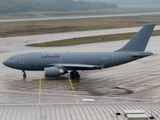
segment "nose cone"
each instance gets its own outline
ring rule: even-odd
[[[10,67],[12,68],[13,66],[13,62],[9,60],[5,60],[3,63],[5,66]]]
[[[5,66],[8,66],[8,63],[6,59],[3,63]]]

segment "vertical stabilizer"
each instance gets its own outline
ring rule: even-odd
[[[126,51],[144,51],[147,45],[151,35],[155,26],[155,24],[150,24],[148,25],[143,26],[143,28],[141,28],[141,30],[133,37],[132,38],[125,46],[115,52]]]

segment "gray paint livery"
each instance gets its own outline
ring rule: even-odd
[[[79,79],[80,75],[78,74],[77,70],[90,70],[101,69],[110,67],[122,64],[145,57],[152,55],[154,53],[148,52],[144,52],[155,25],[153,24],[149,24],[151,25],[145,25],[125,46],[120,49],[113,52],[76,52],[56,53],[46,53],[48,52],[42,53],[27,53],[15,55],[10,57],[10,58],[3,62],[3,64],[9,67],[16,69],[22,70],[24,74],[23,75],[25,78],[26,76],[25,70],[35,71],[44,70],[45,72],[45,77],[57,77],[60,75],[70,72],[71,79]]]

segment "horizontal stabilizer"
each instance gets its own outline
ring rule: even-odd
[[[133,58],[137,58],[146,57],[154,54],[151,52],[139,52],[137,53],[138,52],[134,53],[131,55]]]

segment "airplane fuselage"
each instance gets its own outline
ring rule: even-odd
[[[50,67],[55,65],[56,64],[76,64],[91,65],[95,65],[100,67],[90,68],[83,67],[79,68],[74,68],[77,70],[90,70],[106,68],[122,64],[135,60],[137,60],[131,56],[133,55],[131,54],[135,53],[135,51],[133,52],[81,52],[77,53],[72,52],[60,53],[46,53],[48,52],[42,53],[30,53],[20,54],[10,57],[9,60],[8,65],[9,63],[11,68],[12,67],[16,69],[25,70],[33,70],[31,71],[38,70],[43,70],[47,67]],[[73,69],[72,67],[66,69]]]

